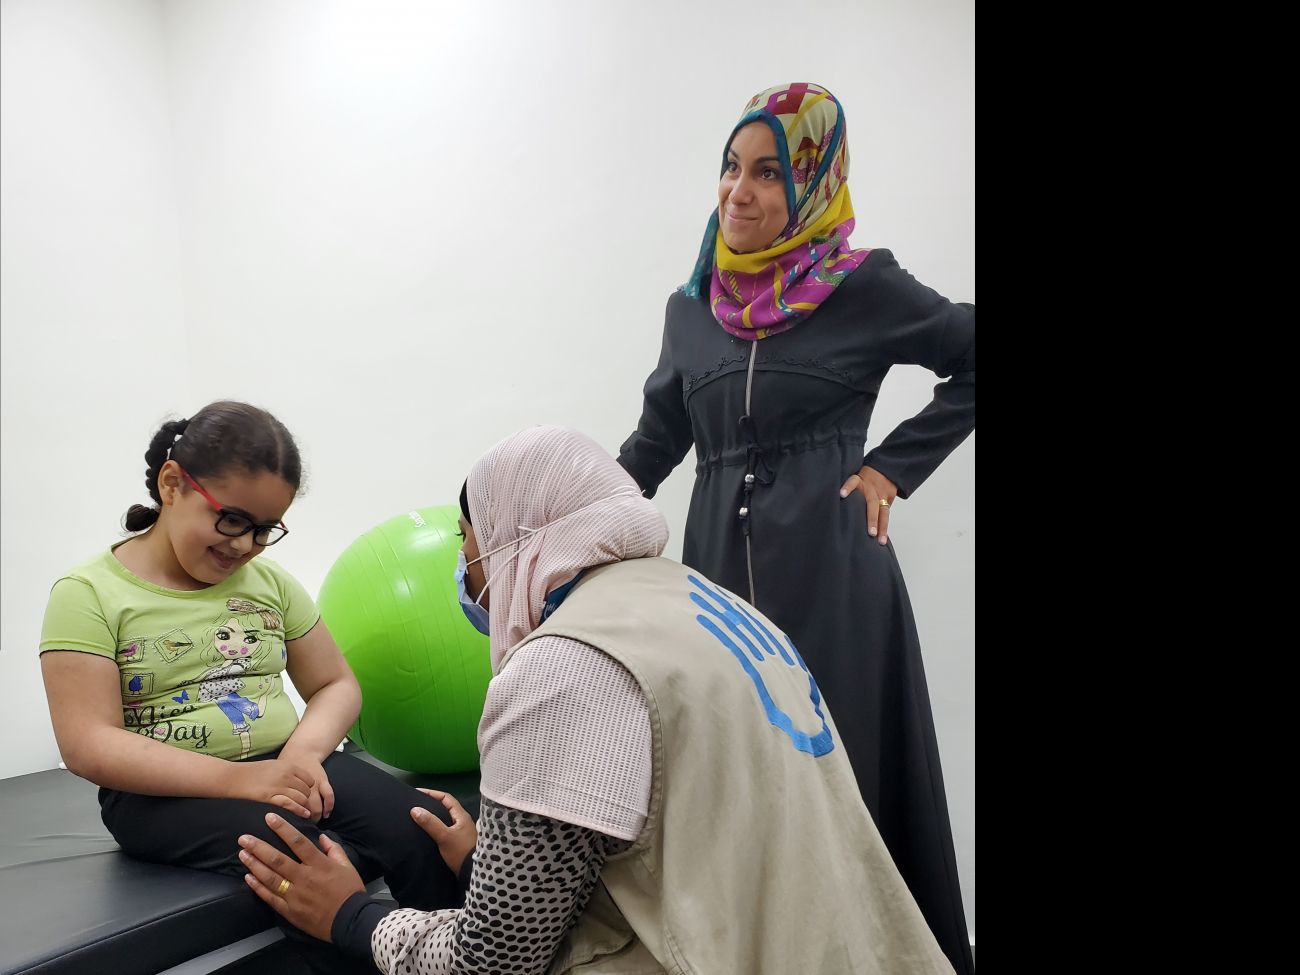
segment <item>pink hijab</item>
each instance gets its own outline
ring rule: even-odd
[[[467,481],[467,503],[480,554],[490,594],[490,651],[493,674],[498,673],[505,654],[540,624],[546,596],[585,569],[621,560],[659,556],[668,542],[667,522],[651,502],[643,498],[635,482],[608,452],[580,432],[557,426],[539,426],[523,430],[492,447],[473,467]]]

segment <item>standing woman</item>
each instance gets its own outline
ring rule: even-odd
[[[899,564],[888,538],[889,505],[908,497],[975,427],[975,306],[950,302],[902,270],[888,249],[850,249],[854,218],[847,182],[849,161],[842,107],[824,87],[800,83],[769,89],[751,98],[724,146],[718,208],[710,219],[692,277],[668,302],[660,362],[645,383],[642,419],[618,457],[649,498],[694,444],[698,461],[682,556],[685,563],[746,598],[790,635],[834,710],[862,794],[903,877],[957,972],[973,971],[937,745],[917,631]],[[864,454],[866,432],[883,378],[894,364],[921,364],[944,378],[929,405]]]

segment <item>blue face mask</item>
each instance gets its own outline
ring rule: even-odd
[[[485,635],[490,635],[488,610],[469,598],[465,586],[465,580],[468,566],[463,550],[458,553],[458,561],[455,576],[458,592],[458,601],[466,617],[479,633]]]
[[[538,528],[519,527],[520,536],[479,555],[474,561],[479,562],[488,557],[511,547],[519,547],[517,551],[498,566],[493,567],[493,577],[517,558],[525,547],[544,529],[595,506],[624,497],[642,497],[639,490],[629,489],[596,500],[550,522]],[[468,620],[480,633],[490,636],[489,611],[478,604],[478,600],[470,600],[465,590],[465,578],[469,566],[462,549],[458,554],[458,561],[455,575],[460,605]],[[491,582],[488,577],[478,599],[487,592]],[[565,587],[564,596],[569,591]]]

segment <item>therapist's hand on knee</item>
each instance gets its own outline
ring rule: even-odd
[[[452,872],[458,874],[466,857],[476,847],[477,835],[475,823],[460,803],[450,793],[420,788],[420,792],[441,802],[451,815],[452,823],[449,827],[435,815],[422,807],[414,807],[411,811],[412,817],[438,845],[440,854]]]
[[[333,920],[344,902],[353,894],[364,890],[364,883],[340,846],[322,834],[320,850],[306,837],[281,817],[271,812],[266,818],[267,824],[288,846],[294,856],[287,856],[271,845],[250,835],[239,837],[241,862],[251,871],[244,879],[258,896],[299,929],[323,941],[330,942]]]

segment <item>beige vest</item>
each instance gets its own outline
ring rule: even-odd
[[[742,600],[681,565],[666,559],[638,559],[589,570],[555,614],[506,655],[503,668],[519,648],[544,635],[560,635],[594,646],[620,662],[638,681],[648,701],[653,740],[653,781],[648,819],[633,849],[606,862],[599,887],[550,970],[578,975],[659,975],[664,972],[727,975],[819,973],[947,973],[952,971],[896,869],[863,803],[833,722],[799,656],[783,633]]]

